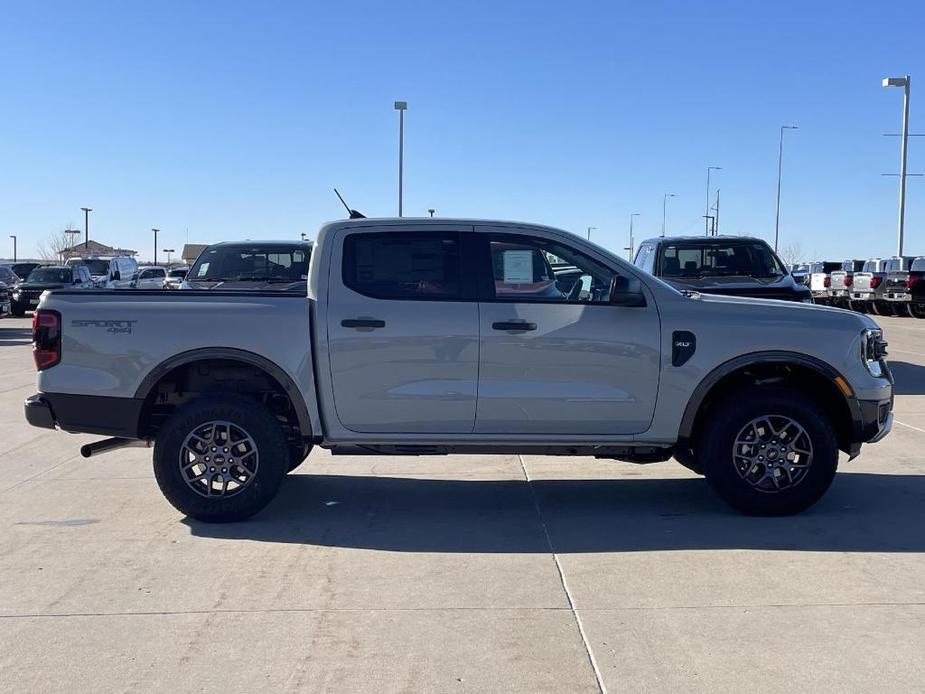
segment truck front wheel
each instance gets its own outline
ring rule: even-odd
[[[204,396],[178,408],[157,434],[154,452],[154,473],[161,491],[175,508],[189,517],[208,522],[227,522],[245,519],[263,509],[274,497],[289,466],[290,456],[285,434],[278,421],[269,410],[254,400],[234,395]]]
[[[838,461],[838,446],[833,426],[826,414],[815,402],[799,391],[778,389],[752,389],[740,395],[729,397],[712,409],[705,425],[698,455],[708,482],[720,497],[736,509],[751,515],[780,516],[798,513],[818,501],[833,481]]]

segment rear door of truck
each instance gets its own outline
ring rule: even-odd
[[[471,233],[471,226],[429,224],[416,231],[412,224],[397,232],[369,227],[336,230],[333,242],[328,292],[327,329],[334,406],[339,423],[348,430],[363,433],[469,433],[474,428],[478,379],[479,317],[473,280],[463,272],[463,237]]]

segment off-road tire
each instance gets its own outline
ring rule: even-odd
[[[236,395],[206,395],[179,407],[157,433],[154,451],[154,473],[162,493],[175,508],[189,517],[206,522],[229,522],[243,520],[260,511],[274,498],[289,464],[290,456],[285,434],[279,422],[269,410],[257,401]],[[215,421],[228,422],[246,432],[255,444],[257,453],[256,471],[239,491],[229,496],[204,496],[196,491],[185,478],[181,468],[181,450],[188,436],[202,426]]]
[[[700,439],[698,458],[708,482],[715,492],[731,506],[748,515],[773,516],[791,515],[803,511],[821,498],[833,481],[837,468],[839,450],[832,422],[820,406],[803,392],[789,389],[752,388],[738,394],[730,396],[712,408]],[[812,456],[805,474],[794,486],[776,491],[762,491],[751,484],[738,473],[733,454],[738,436],[750,422],[765,415],[787,417],[803,428],[812,445]]]

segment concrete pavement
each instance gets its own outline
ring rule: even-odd
[[[563,692],[625,691],[788,692],[913,691],[925,684],[925,461],[925,320],[882,318],[899,386],[894,434],[843,466],[829,494],[811,510],[794,518],[760,519],[740,517],[713,497],[702,480],[674,463],[640,466],[581,458],[490,456],[334,458],[319,450],[288,479],[278,499],[250,522],[217,526],[186,521],[163,500],[153,480],[149,451],[129,448],[86,461],[78,456],[78,444],[95,438],[32,429],[22,419],[21,400],[34,391],[27,318],[0,322],[0,692],[138,691]]]

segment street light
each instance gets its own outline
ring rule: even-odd
[[[911,80],[910,75],[902,77],[883,78],[882,87],[904,87],[903,121],[901,142],[900,165],[900,171],[899,175],[900,183],[898,235],[898,248],[897,255],[902,256],[903,251],[905,204],[906,178],[907,146],[909,134],[908,129],[910,93],[910,86]]]
[[[588,226],[590,227],[587,227],[587,239],[590,240],[592,230],[596,230],[597,228],[592,226]]]
[[[631,213],[630,217],[629,236],[629,247],[624,250],[629,250],[629,259],[631,263],[633,261],[634,251],[634,234],[633,230],[634,222],[634,217],[640,216],[640,213]]]
[[[89,251],[88,250],[89,234],[89,212],[93,211],[92,208],[82,207],[81,209],[85,214],[85,252]]]
[[[301,235],[301,240],[304,242],[306,238],[306,233],[303,232],[299,235]]]
[[[154,235],[154,265],[157,266],[157,236],[160,230],[156,228],[151,228]]]
[[[722,167],[714,166],[707,166],[706,189],[705,217],[709,216],[710,208],[710,179],[712,170],[722,170]],[[709,221],[707,218],[706,225],[705,235],[710,235],[710,228]]]
[[[661,237],[665,237],[666,233],[667,219],[667,200],[670,198],[676,197],[676,194],[669,193],[665,193],[663,197],[663,218],[661,232]]]
[[[435,213],[435,209],[433,208],[428,208],[428,212],[430,217],[433,218]]]
[[[403,189],[403,131],[404,111],[407,110],[407,101],[394,101],[394,109],[399,111],[400,116],[399,131],[399,168],[398,191],[398,217],[402,217]]]
[[[170,248],[166,248],[162,250],[167,254],[167,267],[169,268],[171,264],[171,254],[176,251],[175,250],[175,249]]]
[[[781,190],[782,168],[782,156],[783,138],[784,130],[789,129],[798,129],[798,126],[792,125],[784,125],[780,127],[779,152],[778,179],[777,186],[777,199],[775,225],[775,235],[774,250],[776,254],[778,248],[779,226]]]
[[[17,262],[17,236],[15,235],[10,235],[10,238],[13,239],[13,263]]]

